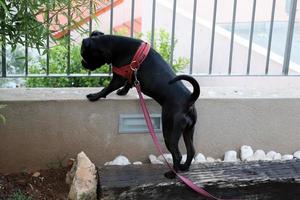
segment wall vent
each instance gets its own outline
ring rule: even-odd
[[[119,119],[119,133],[147,133],[149,132],[143,115],[141,114],[120,114]],[[161,115],[159,114],[151,114],[150,116],[156,133],[160,133],[162,132]]]

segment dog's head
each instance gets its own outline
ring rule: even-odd
[[[94,31],[89,38],[84,38],[82,42],[81,49],[82,65],[84,68],[92,71],[98,68],[107,63],[111,63],[111,58],[109,49],[105,46],[106,43],[102,41],[102,38],[104,34],[102,32]]]

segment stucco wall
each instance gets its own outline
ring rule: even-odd
[[[119,114],[130,114],[141,113],[135,91],[123,99],[113,94],[106,99],[92,103],[85,100],[85,95],[98,89],[70,89],[0,89],[0,104],[7,104],[6,108],[0,111],[7,119],[6,125],[0,124],[0,172],[9,172],[27,169],[37,169],[57,166],[60,162],[64,163],[67,158],[75,156],[78,152],[83,151],[99,166],[121,154],[126,156],[132,161],[147,161],[148,155],[157,153],[148,134],[118,134],[118,127]],[[199,117],[195,135],[195,143],[197,151],[216,158],[221,158],[226,150],[234,149],[238,150],[241,145],[247,144],[252,146],[256,149],[273,150],[283,153],[292,153],[300,148],[300,129],[299,125],[300,113],[300,94],[296,91],[265,91],[234,88],[209,88],[203,87],[201,97],[196,103]],[[147,102],[151,113],[160,113],[160,107],[153,101],[148,98]]]

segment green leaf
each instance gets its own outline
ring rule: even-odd
[[[5,13],[8,13],[9,12],[4,2],[1,0],[0,2],[0,6],[3,8]]]
[[[0,113],[0,118],[4,125],[5,123],[6,125],[6,118],[1,114]]]

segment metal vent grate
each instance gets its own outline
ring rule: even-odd
[[[143,115],[141,114],[120,114],[119,119],[119,133],[147,133],[149,132]],[[151,117],[154,128],[157,133],[161,133],[162,132],[161,115],[159,114],[151,114],[150,117]]]

